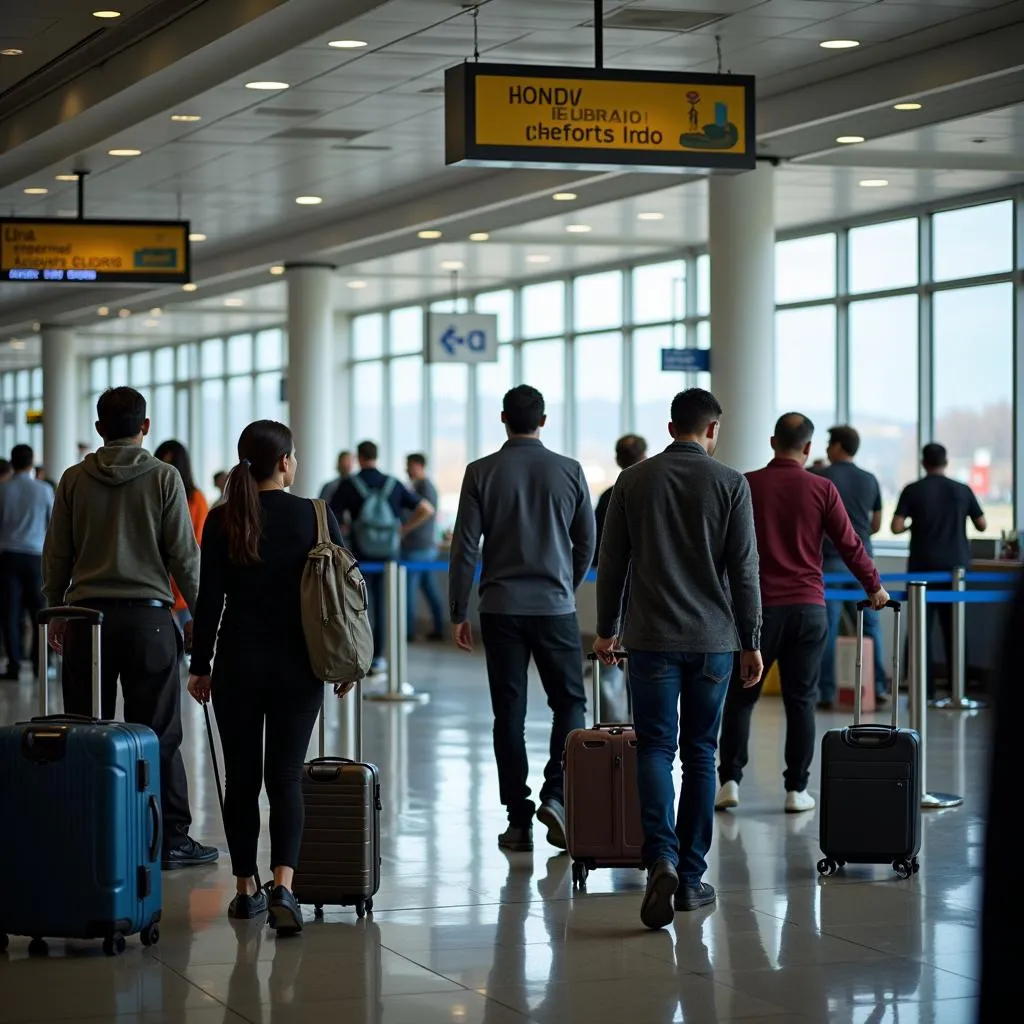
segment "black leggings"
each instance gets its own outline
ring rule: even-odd
[[[323,701],[324,684],[270,673],[248,674],[223,671],[213,677],[212,699],[225,758],[225,831],[235,877],[250,877],[257,872],[257,850],[260,828],[259,796],[264,780],[270,805],[271,868],[297,866],[304,820],[301,774],[310,738]]]

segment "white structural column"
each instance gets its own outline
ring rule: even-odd
[[[724,410],[717,458],[743,472],[764,465],[771,457],[769,442],[775,418],[775,308],[773,166],[760,162],[755,170],[735,175],[712,176],[709,186],[709,225],[712,388]]]
[[[331,291],[333,266],[300,264],[287,266],[288,296],[288,352],[286,396],[289,404],[290,425],[295,437],[298,467],[293,493],[308,497],[316,497],[324,483],[334,475],[332,452],[334,448],[333,411],[335,403],[333,353],[333,310]]]
[[[41,330],[43,389],[43,445],[42,462],[50,479],[57,481],[66,469],[77,461],[77,441],[78,403],[77,366],[74,331],[68,327],[44,325]]]

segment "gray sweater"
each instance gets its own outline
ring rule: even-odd
[[[482,534],[483,538],[483,565],[480,586],[480,612],[527,616],[572,614],[576,610],[575,593],[591,565],[595,544],[595,522],[589,492],[580,463],[547,450],[537,438],[512,438],[497,452],[469,465],[465,473],[450,554],[449,589],[452,623],[465,621]]]
[[[597,591],[598,632],[603,638],[618,635],[626,648],[657,651],[710,652],[759,649],[761,616],[757,551],[750,489],[742,474],[712,459],[696,442],[676,442],[660,454],[623,472],[615,485],[604,528],[600,554]],[[620,600],[630,567],[630,593],[624,629],[619,633]]]

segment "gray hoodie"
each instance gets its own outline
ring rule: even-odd
[[[130,441],[115,441],[107,444],[65,472],[59,483],[43,552],[44,592],[49,605],[106,599],[154,600],[174,604],[169,577],[173,576],[190,609],[194,609],[199,582],[199,553],[179,472]]]

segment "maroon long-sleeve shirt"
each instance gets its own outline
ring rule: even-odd
[[[747,474],[752,497],[759,558],[762,605],[772,606],[825,603],[822,561],[822,541],[827,535],[850,570],[869,595],[881,586],[877,570],[852,525],[836,488],[830,480],[807,471],[794,459],[775,458],[764,468]]]

